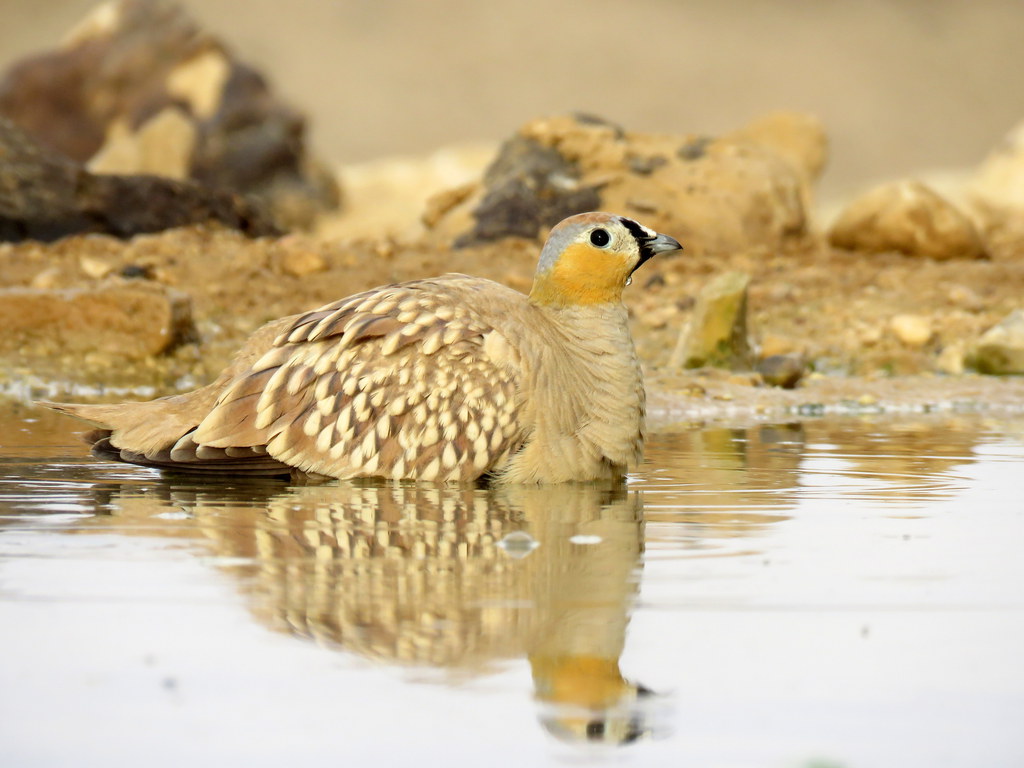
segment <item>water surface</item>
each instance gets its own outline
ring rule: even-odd
[[[477,766],[614,764],[721,766],[1024,766],[1024,510],[1019,491],[1024,464],[1024,418],[995,416],[828,419],[744,427],[668,428],[652,437],[646,463],[623,487],[467,490],[408,485],[197,484],[144,469],[93,461],[75,441],[73,423],[27,406],[6,404],[0,412],[0,765],[349,764]]]

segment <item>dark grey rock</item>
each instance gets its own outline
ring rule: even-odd
[[[179,4],[166,0],[122,0],[102,9],[104,24],[93,23],[59,48],[16,62],[0,81],[0,111],[45,148],[56,151],[85,167],[111,148],[110,143],[132,141],[151,119],[169,109],[178,110],[191,125],[190,142],[181,150],[189,156],[182,176],[210,187],[222,188],[263,199],[284,226],[308,225],[318,212],[337,208],[340,194],[333,176],[307,157],[304,117],[275,97],[261,73],[237,61],[220,41],[199,28]],[[157,172],[149,168],[114,167],[116,173]]]
[[[601,204],[597,188],[580,185],[578,169],[555,149],[546,147],[532,139],[517,135],[506,142],[483,178],[486,193],[473,213],[475,223],[472,229],[456,241],[457,247],[489,242],[511,236],[534,238],[569,215],[598,208]]]
[[[231,192],[208,189],[192,183],[145,175],[128,176],[91,174],[69,159],[39,146],[9,121],[0,118],[0,241],[17,241],[28,239],[51,241],[74,233],[104,233],[126,238],[142,233],[213,221],[254,236],[280,234],[270,217],[255,204]]]

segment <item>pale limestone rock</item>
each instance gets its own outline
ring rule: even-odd
[[[805,233],[812,184],[823,160],[823,137],[796,118],[770,117],[744,131],[717,138],[689,135],[660,135],[628,131],[593,118],[564,116],[530,121],[505,143],[479,185],[429,207],[428,227],[433,238],[465,245],[489,242],[509,237],[540,238],[564,215],[596,208],[638,217],[649,227],[676,236],[690,253],[728,253],[757,246],[773,247]]]
[[[1013,128],[996,149],[994,149],[978,169],[974,177],[968,183],[968,193],[977,202],[987,208],[1002,209],[1024,209],[1024,121]]]
[[[1003,257],[1018,258],[1024,238],[1024,122],[1022,120],[988,156],[965,186],[965,193],[971,214],[984,234],[989,250],[996,258]]]
[[[985,308],[986,302],[974,289],[969,286],[957,284],[949,287],[946,294],[949,301],[953,304],[965,310],[972,312],[980,311]]]
[[[751,353],[747,328],[747,295],[750,277],[745,273],[733,271],[718,276],[706,285],[699,295],[691,320],[680,336],[670,362],[672,368],[692,368],[706,366],[744,368],[750,365]]]
[[[933,334],[931,319],[920,315],[906,314],[900,314],[893,317],[890,322],[890,329],[899,341],[908,347],[920,347],[926,344],[931,338]]]
[[[295,277],[305,277],[309,275],[324,271],[329,267],[325,258],[319,253],[313,250],[300,247],[289,247],[281,252],[278,262],[281,271],[288,275]]]
[[[45,291],[49,290],[55,287],[59,281],[61,276],[61,272],[59,268],[55,266],[51,266],[42,270],[33,277],[30,283],[30,287],[34,289]]]
[[[319,237],[333,240],[362,238],[377,239],[388,237],[410,240],[422,237],[425,226],[432,226],[451,208],[462,202],[473,190],[475,184],[495,155],[496,145],[489,143],[446,146],[422,156],[392,157],[343,166],[337,171],[345,187],[345,207],[336,214],[320,219],[316,231]]]
[[[92,256],[84,255],[79,258],[79,265],[83,273],[91,279],[98,280],[108,275],[113,269],[113,265],[107,261]]]
[[[983,243],[974,225],[967,216],[942,197],[920,182],[909,180],[890,183],[874,188],[848,205],[831,228],[828,240],[835,246],[852,250],[872,252],[898,251],[910,255],[941,259],[984,257]]]
[[[193,114],[202,119],[207,120],[213,118],[220,106],[224,88],[231,74],[232,64],[221,50],[210,49],[177,65],[168,75],[166,85],[169,94],[185,101],[190,107]]]
[[[884,329],[877,325],[866,325],[857,331],[858,340],[861,345],[869,347],[878,344],[882,339],[884,335]]]
[[[197,136],[196,126],[179,108],[171,106],[159,112],[133,132],[122,119],[116,120],[109,126],[105,143],[86,166],[89,171],[100,174],[152,174],[174,179],[184,180],[189,177],[191,159],[195,148]]]
[[[0,325],[5,331],[0,337],[0,353],[27,353],[37,356],[72,352],[78,355],[97,353],[133,359],[140,359],[166,352],[194,333],[191,314],[191,301],[186,295],[153,283],[134,282],[129,284],[115,284],[87,290],[52,291],[13,288],[0,291]]]
[[[955,341],[942,349],[936,360],[936,367],[938,371],[951,375],[958,375],[963,373],[965,366],[965,344],[961,341]]]
[[[995,326],[983,334],[971,351],[967,362],[981,373],[999,375],[1024,374],[1024,311],[1014,310]]]
[[[812,115],[797,112],[779,111],[761,116],[739,130],[725,136],[726,140],[748,141],[762,146],[790,162],[802,178],[802,200],[805,210],[810,211],[813,206],[813,189],[825,166],[828,156],[828,138],[824,126],[819,119]]]
[[[121,22],[121,3],[116,0],[109,0],[92,8],[72,29],[67,32],[61,42],[61,47],[69,48],[78,46],[86,43],[93,39],[109,35],[115,31]]]
[[[779,111],[769,113],[757,118],[746,126],[724,137],[730,139],[745,139],[765,146],[788,160],[809,180],[814,181],[821,175],[828,158],[828,139],[824,126],[819,119],[812,115],[796,112]]]

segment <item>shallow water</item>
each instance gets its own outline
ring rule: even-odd
[[[668,428],[651,438],[646,464],[621,489],[563,488],[464,491],[429,487],[198,485],[138,468],[92,461],[75,441],[71,422],[26,406],[6,405],[0,415],[0,765],[342,764],[492,766],[602,764],[724,766],[1024,766],[1024,510],[1019,491],[1024,464],[1024,417],[975,416],[817,420],[736,428]]]

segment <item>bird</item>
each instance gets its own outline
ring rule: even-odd
[[[112,404],[40,403],[95,426],[85,437],[95,457],[180,472],[225,476],[291,475],[293,479],[375,478],[446,483],[546,484],[620,479],[643,458],[645,390],[622,296],[636,269],[656,255],[683,249],[677,240],[618,214],[591,212],[572,215],[554,226],[541,250],[529,295],[490,280],[456,273],[376,287],[307,312],[272,321],[256,331],[214,382],[191,392],[143,402]]]

